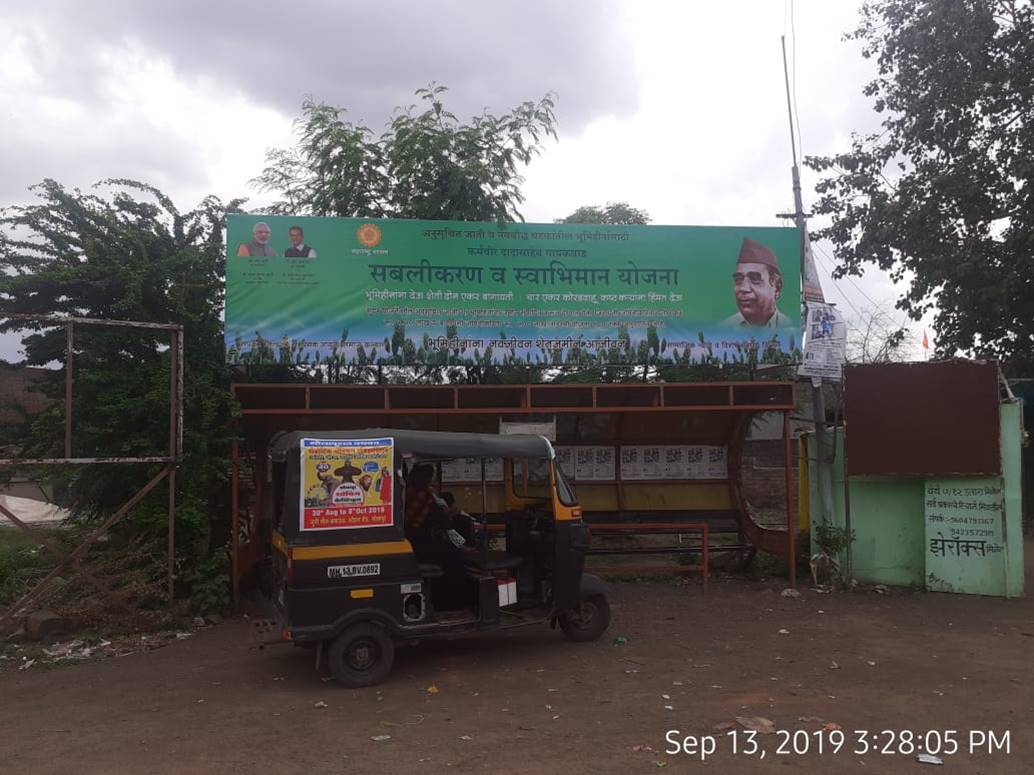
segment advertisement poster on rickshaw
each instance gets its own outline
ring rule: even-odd
[[[311,531],[388,526],[393,525],[393,481],[392,474],[394,441],[390,438],[349,440],[305,438],[301,440],[302,489],[300,530]]]

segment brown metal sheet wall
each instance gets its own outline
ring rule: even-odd
[[[995,362],[955,361],[930,363],[849,365],[845,371],[845,404],[847,458],[848,472],[853,475],[909,475],[924,476],[1000,474],[998,368]]]

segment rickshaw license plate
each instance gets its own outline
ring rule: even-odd
[[[327,566],[327,578],[350,578],[364,576],[374,576],[380,574],[380,563],[368,563],[366,564],[360,564],[333,566]]]

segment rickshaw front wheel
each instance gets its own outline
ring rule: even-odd
[[[374,685],[383,681],[391,671],[394,655],[394,644],[390,635],[379,625],[367,622],[353,625],[345,630],[331,642],[329,653],[329,665],[334,678],[340,683],[351,688],[357,688]]]
[[[597,640],[608,629],[610,622],[610,611],[609,604],[605,596],[600,593],[583,598],[574,610],[560,614],[558,620],[561,629],[568,639],[575,642],[587,642]]]

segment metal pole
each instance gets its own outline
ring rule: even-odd
[[[74,336],[73,329],[74,323],[69,320],[66,324],[66,364],[65,387],[65,422],[64,455],[67,459],[72,457],[72,428],[73,400],[72,395],[73,381],[73,348]]]
[[[232,443],[231,488],[231,528],[232,532],[231,539],[231,564],[233,605],[235,614],[239,612],[239,559],[238,555],[239,549],[239,497],[238,493],[239,481],[239,441],[235,438]]]
[[[797,534],[795,522],[793,515],[793,487],[792,450],[789,423],[789,412],[783,412],[783,434],[785,463],[784,467],[785,471],[786,516],[787,522],[789,571],[791,588],[796,588],[796,542]]]
[[[832,482],[829,467],[832,461],[828,457],[829,448],[826,429],[826,412],[821,380],[816,384],[814,379],[812,385],[812,415],[816,437],[816,477],[819,494],[817,514],[820,522],[826,524],[833,513]],[[800,276],[804,277],[804,265],[807,242],[807,226],[801,191],[800,175],[797,161],[797,157],[784,36],[782,40],[782,48],[786,94],[793,162],[792,173],[792,182],[795,208],[794,219],[800,234]],[[804,320],[807,321],[807,305],[804,304]]]
[[[486,470],[486,461],[483,456],[480,461],[481,469],[482,514],[482,522],[481,561],[482,567],[487,567],[488,543],[487,518],[487,493]]]

